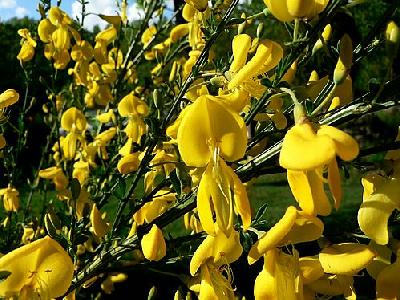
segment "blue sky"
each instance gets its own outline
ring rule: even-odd
[[[28,16],[39,20],[39,13],[36,11],[39,0],[0,0],[0,21],[4,21],[14,17],[20,17]],[[89,0],[89,3],[86,8],[87,12],[100,13],[108,15],[115,15],[117,11],[116,0]],[[62,0],[60,7],[72,17],[75,18],[81,10],[78,2],[74,0]],[[128,9],[127,14],[130,19],[138,19],[143,15],[143,11],[137,7],[135,0],[128,0]],[[85,27],[92,29],[93,25],[99,24],[103,28],[106,23],[94,15],[92,15],[86,18]],[[56,5],[56,0],[52,0],[52,4]]]
[[[3,21],[11,18],[16,16],[19,17],[28,16],[33,18],[38,19],[39,13],[36,11],[39,1],[35,0],[0,0],[0,19]],[[62,0],[62,9],[71,14],[72,8],[72,3],[76,1],[73,0]],[[57,1],[52,1],[53,5]]]

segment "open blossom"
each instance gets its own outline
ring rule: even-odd
[[[54,240],[48,236],[16,249],[0,258],[0,270],[12,273],[6,279],[0,283],[0,297],[12,297],[19,296],[19,299],[41,299],[48,300],[59,297],[65,294],[71,283],[73,274],[74,267],[71,259],[62,247]]]
[[[352,160],[359,154],[359,147],[357,142],[348,134],[332,126],[324,125],[320,126],[305,120],[289,129],[283,141],[282,148],[279,159],[280,165],[287,169],[287,178],[293,194],[303,211],[310,215],[329,215],[331,211],[331,206],[324,190],[324,172],[327,167],[328,172],[328,176],[327,180],[337,209],[339,208],[342,196],[342,192],[340,182],[340,174],[336,159],[337,156],[346,161]]]
[[[233,170],[223,160],[232,161],[240,159],[245,153],[247,141],[247,131],[243,120],[237,113],[226,108],[221,104],[205,96],[201,96],[184,111],[181,123],[178,130],[178,148],[183,160],[188,166],[201,167],[207,167],[200,181],[197,202],[197,206],[200,220],[205,231],[210,235],[215,235],[213,214],[215,213],[217,225],[228,237],[233,228],[234,214],[240,215],[242,219],[244,228],[249,227],[251,220],[250,206],[245,188]]]
[[[310,19],[312,18],[324,10],[328,3],[328,0],[264,0],[264,2],[267,6],[270,12],[279,20],[285,22],[291,21],[297,18],[305,18]]]

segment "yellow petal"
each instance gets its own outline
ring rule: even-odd
[[[11,272],[11,275],[5,280],[0,283],[0,294],[2,297],[12,295],[17,295],[25,285],[33,284],[33,288],[43,297],[47,299],[60,297],[65,293],[71,284],[74,267],[71,259],[62,247],[54,240],[49,237],[45,237],[17,249],[0,258],[0,270]]]
[[[399,295],[400,277],[399,278],[400,266],[400,259],[397,257],[396,261],[392,264],[383,269],[379,274],[376,281],[376,285],[377,299],[381,300],[398,299]]]
[[[118,163],[117,167],[118,171],[122,174],[127,174],[135,171],[138,169],[140,162],[138,157],[138,153],[132,153],[134,154],[129,153],[121,158]]]
[[[3,135],[4,134],[0,134],[0,150],[4,148],[6,145],[6,141]]]
[[[51,38],[51,34],[56,30],[56,26],[54,26],[48,19],[44,19],[39,22],[38,30],[39,36],[39,37],[42,42],[46,43],[50,42]]]
[[[54,46],[57,50],[68,49],[69,49],[70,45],[70,37],[68,29],[66,26],[59,26],[52,34],[52,39]]]
[[[334,200],[336,210],[338,210],[339,209],[342,197],[342,191],[341,186],[339,169],[335,158],[329,163],[328,168],[328,184]]]
[[[242,158],[245,152],[247,143],[247,132],[245,124],[241,116],[225,108],[220,104],[207,98],[206,96],[202,96],[195,101],[185,112],[178,130],[178,148],[184,162],[189,166],[194,166],[201,167],[206,165],[210,160],[213,154],[214,149],[219,148],[219,155],[227,161],[234,161]]]
[[[378,244],[384,245],[388,243],[389,236],[388,229],[388,220],[394,209],[399,207],[399,204],[393,201],[385,190],[389,189],[390,181],[382,189],[381,187],[381,192],[377,192],[368,197],[363,199],[363,202],[358,212],[358,222],[361,230],[370,238],[376,241],[377,245]],[[399,185],[400,183],[397,181],[391,183],[394,185]]]
[[[315,171],[314,170],[302,172],[303,171],[297,171],[287,170],[287,179],[293,195],[301,208],[306,213],[310,215],[321,215],[325,216],[331,214],[331,206],[327,197],[324,190],[322,175],[319,170]]]
[[[144,255],[146,259],[153,261],[158,261],[162,259],[166,254],[166,244],[161,230],[154,223],[150,231],[142,237],[141,244],[142,250]]]
[[[105,45],[108,45],[114,41],[117,37],[117,29],[113,26],[111,26],[106,29],[102,31],[97,34],[95,39],[97,43],[98,42],[105,43]]]
[[[261,43],[258,47],[255,54],[249,62],[244,66],[235,74],[231,80],[228,85],[228,89],[233,89],[240,85],[244,81],[252,78],[259,74],[259,71],[265,62],[270,56],[271,52],[271,49],[267,43]]]
[[[256,279],[254,291],[256,300],[269,299],[278,299],[297,300],[298,298],[296,294],[297,290],[296,285],[296,278],[299,272],[298,259],[297,257],[280,252],[276,249],[272,249],[265,254],[264,261],[264,267]]]
[[[237,260],[241,255],[243,250],[239,240],[239,232],[234,231],[229,238],[221,231],[219,229],[215,237],[210,235],[208,235],[204,241],[200,245],[195,252],[190,263],[190,273],[193,277],[200,266],[209,258],[213,258],[213,262],[218,266],[229,264]]]
[[[189,24],[179,24],[170,30],[170,38],[172,43],[175,43],[182,38],[188,34],[189,34],[189,28],[190,30]]]
[[[208,183],[211,176],[210,171],[206,171],[201,178],[198,190],[197,199],[197,203],[198,215],[203,228],[208,234],[213,235],[215,234],[214,229],[214,222],[212,210],[210,200],[210,193]],[[208,169],[212,167],[208,167]]]
[[[375,252],[370,249],[367,245],[351,243],[344,243],[342,244],[335,244],[323,249],[319,255],[319,259],[325,273],[328,273],[340,275],[348,275],[352,276],[358,273],[362,269],[366,267],[372,260],[376,256]]]
[[[106,222],[104,217],[98,209],[96,205],[97,204],[94,204],[91,211],[90,217],[92,228],[92,230],[95,236],[99,238],[103,238],[106,235],[110,228],[109,224],[107,223]]]
[[[237,175],[230,167],[226,166],[230,171],[230,175],[233,180],[234,186],[234,205],[235,211],[241,218],[243,226],[243,230],[247,230],[250,226],[251,222],[251,208],[249,200],[247,194],[246,188]]]
[[[367,271],[370,276],[376,280],[377,280],[379,273],[384,269],[391,264],[391,259],[392,253],[391,249],[384,245],[379,245],[375,242],[372,239],[368,245],[376,254],[376,256],[373,260],[367,267]]]
[[[301,243],[316,240],[321,237],[324,229],[324,225],[322,221],[318,218],[313,216],[308,215],[302,211],[298,211],[297,217],[292,227],[287,235],[283,239],[280,243],[280,245],[285,245]]]
[[[266,73],[278,65],[279,61],[282,59],[283,55],[283,49],[281,45],[274,41],[270,40],[264,40],[260,43],[263,45],[269,49],[270,49],[270,52],[268,57],[263,63],[261,67],[258,71],[258,74]],[[298,65],[294,64],[290,67],[298,67],[296,66]]]
[[[283,22],[287,22],[291,21],[295,19],[292,15],[289,14],[287,5],[287,1],[277,0],[264,0],[264,2],[267,6],[270,12],[279,20]]]
[[[343,131],[332,126],[322,125],[319,129],[317,133],[318,136],[323,136],[325,135],[331,138],[334,142],[337,155],[342,159],[346,161],[350,161],[357,157],[359,151],[359,147],[357,141],[355,140],[348,134]]]
[[[307,286],[309,288],[313,291],[319,294],[330,296],[336,296],[344,294],[346,295],[350,295],[352,290],[353,278],[350,276],[337,275],[333,275],[325,274],[324,276],[317,280],[309,283]]]
[[[247,60],[247,56],[251,46],[251,38],[249,35],[245,34],[240,34],[236,36],[235,36],[232,41],[232,45],[233,55],[234,59],[230,67],[230,71],[233,72],[237,72],[246,64]]]
[[[319,279],[324,275],[324,269],[323,269],[319,260],[318,257],[301,257],[299,261],[300,272],[302,276],[303,280],[303,283],[306,284],[310,283]]]
[[[292,170],[311,170],[328,164],[335,156],[335,144],[330,137],[323,135],[317,135],[309,123],[305,123],[301,124],[298,124],[289,129],[284,138],[279,158],[279,162],[282,167]]]
[[[258,259],[268,251],[278,246],[282,240],[288,233],[291,229],[295,222],[297,215],[297,211],[295,207],[291,206],[287,208],[287,209],[283,217],[268,231],[253,245],[248,255],[248,263],[251,264],[255,263]]]
[[[71,107],[63,113],[61,120],[61,124],[62,128],[68,131],[71,131],[74,127],[78,130],[82,131],[86,129],[86,119],[84,115],[80,110],[75,107]]]

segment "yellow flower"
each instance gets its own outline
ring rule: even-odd
[[[0,196],[4,197],[3,198],[3,201],[4,207],[7,212],[16,212],[19,208],[20,204],[19,197],[19,192],[14,188],[10,186],[9,187],[1,189],[0,190]]]
[[[68,160],[74,159],[76,151],[77,141],[79,141],[83,144],[85,141],[81,134],[86,128],[86,119],[83,113],[75,107],[71,107],[62,114],[61,121],[61,127],[69,132],[63,141],[61,145],[63,150],[64,157]]]
[[[148,46],[147,45],[157,33],[157,28],[153,25],[151,26],[149,26],[143,33],[141,37],[141,41],[144,46]]]
[[[364,188],[363,201],[358,213],[358,222],[361,230],[370,238],[374,240],[377,244],[384,245],[388,243],[389,239],[388,224],[388,220],[394,209],[400,210],[400,179],[395,177],[384,177],[378,174],[370,174],[362,178],[362,184]]]
[[[19,53],[17,57],[21,62],[25,62],[30,61],[33,57],[35,53],[36,42],[32,37],[28,29],[24,28],[25,29],[20,29],[19,28],[18,33],[22,38],[22,46]]]
[[[329,215],[331,211],[331,207],[323,187],[325,180],[323,176],[324,168],[328,166],[328,181],[331,192],[335,202],[336,209],[339,208],[342,195],[339,170],[336,160],[336,154],[345,161],[349,161],[353,159],[358,155],[359,147],[356,141],[348,134],[334,127],[326,125],[322,125],[315,129],[316,125],[311,124],[306,120],[302,120],[301,123],[297,124],[288,131],[283,141],[282,147],[279,159],[280,165],[288,170],[287,176],[290,187],[295,198],[299,203],[300,207],[309,215]]]
[[[255,263],[258,259],[268,251],[277,247],[311,241],[318,239],[322,234],[324,226],[321,220],[316,217],[310,216],[292,206],[289,206],[286,211],[283,217],[253,245],[248,255],[248,263],[251,264]]]
[[[257,277],[255,281],[254,292],[255,298],[256,300],[269,299],[282,299],[293,300],[302,299],[302,286],[299,285],[299,267],[298,254],[292,255],[286,254],[277,249],[268,250],[264,257],[264,265],[262,270]]]
[[[235,230],[228,239],[226,236],[221,230],[217,229],[216,232],[217,232],[215,236],[208,235],[203,241],[197,249],[194,254],[191,260],[190,265],[190,273],[193,277],[200,267],[208,261],[212,261],[215,266],[221,266],[229,264],[235,261],[239,258],[243,250],[239,238],[239,233]]]
[[[55,184],[56,191],[61,192],[65,191],[68,186],[68,179],[61,168],[59,167],[52,167],[39,171],[39,177],[41,178],[48,179],[52,179],[54,184]]]
[[[158,192],[152,199],[152,201],[145,204],[133,215],[133,220],[138,224],[136,225],[141,225],[145,223],[150,223],[159,216],[166,212],[171,205],[176,201],[176,194],[171,192],[167,190],[162,190]]]
[[[20,299],[43,299],[48,300],[62,296],[70,286],[72,279],[74,267],[71,259],[62,247],[54,240],[47,236],[17,249],[0,258],[0,270],[11,272],[11,275],[5,280],[0,283],[0,295],[3,297],[9,297],[20,296]]]
[[[232,42],[232,47],[234,59],[230,67],[228,75],[229,84],[228,85],[228,89],[242,88],[250,94],[257,98],[261,97],[265,90],[265,88],[259,82],[257,76],[266,73],[277,65],[283,56],[283,48],[277,43],[271,40],[263,40],[259,42],[257,49],[253,57],[247,62],[247,57],[251,47],[251,37],[246,34],[241,34],[236,36],[235,36]]]
[[[209,163],[200,181],[197,198],[197,205],[199,218],[203,228],[209,235],[215,235],[215,224],[217,224],[220,229],[228,238],[233,230],[235,213],[241,217],[244,231],[250,226],[251,220],[251,212],[250,205],[245,187],[236,174],[221,158],[215,163]],[[214,221],[214,213],[215,215],[215,223]]]
[[[146,259],[153,261],[158,261],[162,259],[166,254],[166,244],[161,230],[154,223],[149,232],[142,237],[141,244],[142,250],[144,255]]]
[[[117,167],[118,171],[122,174],[127,174],[135,171],[138,169],[140,162],[138,157],[138,153],[130,153],[128,154],[123,156],[119,161]]]
[[[19,98],[19,94],[13,89],[8,89],[0,94],[0,110],[1,110],[16,103],[17,102]]]
[[[131,138],[133,142],[140,143],[141,136],[146,133],[147,128],[145,122],[144,124],[143,118],[147,116],[149,112],[149,108],[147,104],[143,101],[137,97],[132,92],[126,96],[119,102],[118,107],[118,111],[121,117],[128,117],[128,123],[125,129],[125,132],[129,138]]]
[[[216,222],[221,230],[228,236],[233,228],[233,218],[235,212],[241,216],[245,230],[250,225],[251,219],[250,207],[245,188],[233,170],[227,166],[224,160],[233,161],[241,158],[246,150],[247,138],[246,128],[243,119],[236,113],[226,108],[219,103],[210,99],[206,96],[201,96],[183,112],[182,120],[178,130],[178,148],[183,161],[189,166],[203,167],[207,166],[206,170],[201,179],[198,192],[197,203],[200,220],[205,231],[214,236],[214,224],[213,213],[216,213]]]
[[[245,152],[247,144],[247,130],[243,119],[237,114],[205,96],[201,96],[185,110],[181,123],[178,130],[178,148],[184,162],[189,166],[204,167],[217,154],[224,159],[228,161],[234,161],[242,158]]]
[[[186,3],[189,4],[196,9],[202,12],[203,11],[207,9],[208,5],[208,1],[206,0],[185,0]]]
[[[106,213],[101,214],[96,205],[97,204],[94,204],[91,211],[90,216],[91,226],[91,230],[95,236],[96,237],[100,239],[104,237],[108,232],[110,229],[110,224],[106,222]]]
[[[264,0],[264,2],[267,6],[270,12],[279,20],[285,22],[291,21],[297,18],[306,18],[310,19],[312,18],[324,10],[327,5],[329,1],[327,0]]]

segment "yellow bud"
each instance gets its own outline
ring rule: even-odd
[[[334,72],[333,79],[336,85],[343,83],[349,73],[352,64],[353,54],[353,50],[352,41],[350,37],[346,34],[342,37],[342,38],[340,42],[340,50],[339,59],[335,68]]]
[[[394,21],[390,21],[387,25],[386,32],[385,31],[386,41],[386,47],[389,55],[393,57],[396,55],[399,47],[400,39],[400,32],[399,28],[395,22]]]
[[[149,233],[144,235],[141,241],[141,245],[143,253],[146,259],[153,261],[158,261],[162,259],[166,254],[166,244],[161,230],[154,223]]]

